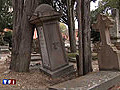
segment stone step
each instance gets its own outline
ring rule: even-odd
[[[40,56],[40,54],[31,54],[31,56]]]
[[[38,53],[31,53],[31,61],[37,61],[41,60],[41,55]]]
[[[30,67],[37,66],[41,65],[43,63],[40,61],[31,61],[30,63]]]
[[[37,61],[41,60],[41,57],[39,56],[31,56],[31,61]]]
[[[0,46],[0,49],[9,49],[9,46]]]

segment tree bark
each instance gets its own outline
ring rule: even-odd
[[[92,71],[91,58],[91,45],[90,30],[90,0],[77,0],[78,4],[77,9],[78,7],[78,17],[79,29],[78,34],[79,32],[79,61],[80,67],[79,72],[78,70],[79,75],[83,75],[88,73]]]
[[[83,30],[82,28],[83,32],[83,42],[84,46],[83,44],[84,48],[83,46],[84,52],[83,51],[84,55],[84,60],[83,58],[84,62],[84,74],[86,74],[92,71],[91,58],[91,38],[90,34],[91,36],[90,32],[91,34],[90,30],[91,32],[90,25],[90,1],[92,0],[83,0],[83,4],[84,2],[83,7]]]
[[[76,44],[75,31],[75,24],[74,21],[75,23],[74,18],[74,13],[73,15],[74,11],[73,13],[74,7],[73,3],[72,5],[72,0],[67,0],[68,14],[68,25],[69,33],[70,47],[71,52],[74,52],[72,53],[76,52]]]
[[[38,5],[38,0],[13,0],[14,17],[13,28],[13,37],[12,52],[12,59],[10,65],[10,69],[18,72],[25,72],[29,71],[29,66],[31,58],[31,49],[33,34],[33,28],[34,26],[29,23],[29,17],[31,16],[35,9]]]
[[[78,45],[79,51],[79,58],[78,56],[79,60],[78,58],[78,64],[77,62],[78,66],[78,76],[82,76],[83,74],[83,37],[82,24],[82,17],[81,19],[82,15],[82,11],[81,7],[82,9],[82,4],[81,0],[77,0],[77,8],[78,14],[77,12],[78,26],[78,38],[79,42],[78,40],[79,44],[79,47]]]

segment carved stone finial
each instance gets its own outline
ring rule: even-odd
[[[107,16],[103,14],[99,14],[97,18],[97,22],[92,25],[93,29],[97,29],[97,30],[101,27],[102,23],[105,27],[110,28],[114,26],[114,22],[115,22],[112,18]]]

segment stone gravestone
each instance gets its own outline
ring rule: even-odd
[[[113,43],[120,42],[120,24],[119,11],[119,10],[115,8],[113,9],[112,10],[112,17],[115,21],[114,25],[110,30],[111,42]]]
[[[0,46],[1,52],[2,53],[10,53],[9,46]]]
[[[68,61],[66,57],[65,52],[64,45],[62,41],[62,37],[60,32],[59,21],[61,15],[60,13],[55,11],[52,7],[46,4],[41,4],[43,5],[38,6],[35,11],[33,15],[30,20],[30,23],[35,24],[37,29],[39,38],[41,51],[42,57],[43,66],[41,67],[41,71],[42,70],[47,73],[53,77],[59,76],[63,74],[67,74],[73,72],[74,68],[73,69],[73,65],[69,65]]]
[[[119,10],[115,8],[113,9],[112,10],[112,17],[115,21],[113,28],[110,29],[111,42],[118,48],[116,49],[119,49],[120,51],[120,24],[119,11]]]
[[[98,54],[98,58],[99,68],[101,70],[120,70],[120,53],[119,49],[118,51],[116,47],[111,44],[110,37],[109,29],[114,26],[114,20],[102,14],[100,14],[97,19],[97,21],[94,25],[93,23],[93,28],[97,30],[99,30],[101,38],[102,46],[101,44],[100,50]]]

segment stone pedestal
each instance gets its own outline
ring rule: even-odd
[[[74,72],[75,72],[75,71],[72,64],[71,64],[64,66],[60,68],[53,71],[50,70],[41,66],[40,69],[42,71],[46,74],[52,77],[53,78],[55,78],[61,76],[68,75]]]
[[[93,28],[100,31],[100,35],[102,44],[100,47],[100,51],[99,51],[98,55],[99,69],[102,70],[120,70],[120,51],[112,44],[111,43],[109,29],[114,26],[114,20],[109,17],[106,16],[102,14],[100,14],[97,19],[97,24],[96,22],[93,26]]]
[[[35,24],[37,29],[40,43],[41,52],[42,56],[43,64],[41,68],[41,70],[42,70],[50,75],[54,77],[55,76],[59,76],[66,73],[63,72],[71,73],[69,72],[73,71],[73,64],[72,66],[70,65],[69,64],[65,54],[65,50],[64,45],[62,41],[62,37],[60,31],[59,23],[59,19],[61,15],[60,13],[55,11],[52,7],[46,4],[41,4],[43,5],[38,6],[35,11],[34,15],[31,17],[30,22],[33,24]]]
[[[106,46],[101,46],[100,48],[100,52],[99,52],[98,56],[99,62],[98,60],[99,65],[99,69],[102,70],[120,70],[120,51],[118,50],[117,49],[115,46],[105,45]]]

